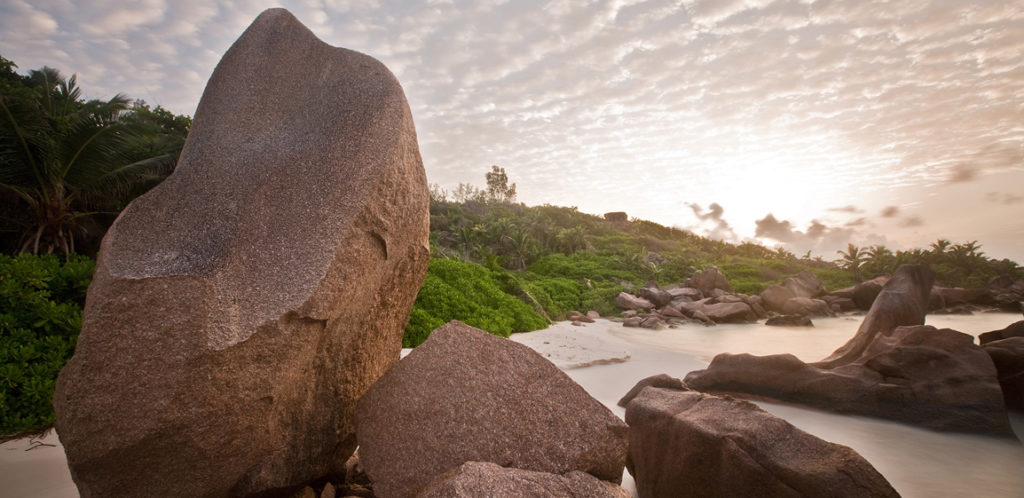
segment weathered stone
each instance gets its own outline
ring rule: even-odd
[[[754,394],[814,406],[833,411],[889,418],[940,430],[987,433],[1005,436],[1012,434],[992,362],[969,335],[947,329],[939,330],[929,326],[899,326],[923,322],[932,273],[923,267],[904,266],[899,269],[879,296],[857,333],[848,343],[824,360],[808,365],[792,355],[755,356],[723,354],[717,355],[707,369],[689,373],[684,380],[692,389]]]
[[[640,327],[644,320],[644,317],[636,316],[625,318],[622,322],[624,327]]]
[[[124,209],[103,240],[75,354],[60,375],[54,397],[56,423],[80,496],[188,496],[247,495],[301,484],[338,470],[355,446],[353,419],[356,400],[399,357],[402,333],[428,261],[428,192],[412,119],[401,86],[384,66],[366,55],[324,44],[284,9],[271,9],[261,14],[223,57],[209,81],[174,174]]]
[[[1013,323],[1003,329],[983,333],[979,335],[979,343],[983,345],[992,342],[1013,337],[1024,337],[1024,320]]]
[[[983,347],[991,358],[997,371],[998,379],[1003,391],[1004,399],[1009,408],[1024,409],[1024,337],[1017,336],[986,343]]]
[[[583,322],[590,323],[594,323],[594,319],[577,311],[569,311],[567,314],[567,319],[571,321]]]
[[[688,301],[696,301],[704,298],[703,293],[698,289],[687,287],[676,287],[665,290],[671,295],[673,299],[684,299]]]
[[[797,296],[789,289],[780,285],[770,285],[760,295],[762,303],[768,310],[778,312],[783,312],[784,305],[787,301]]]
[[[705,315],[716,323],[746,323],[757,319],[750,306],[742,302],[735,303],[724,303],[705,305],[702,310]]]
[[[718,289],[726,292],[731,293],[732,289],[725,275],[716,267],[710,267],[695,275],[689,279],[684,283],[685,287],[695,288],[701,291],[704,296],[710,296],[714,295],[714,290]]]
[[[664,321],[661,317],[657,316],[650,315],[643,318],[640,323],[639,326],[643,328],[659,330],[665,328],[666,325]]]
[[[692,318],[700,321],[706,325],[715,325],[715,322],[707,315],[703,312],[698,310],[692,312]]]
[[[693,392],[646,387],[627,406],[626,419],[630,427],[628,467],[635,480],[638,496],[671,497],[698,496],[706,497],[765,496],[899,497],[897,493],[879,472],[851,448],[825,441],[804,432],[748,402]]]
[[[653,387],[684,391],[690,390],[681,379],[675,378],[665,374],[658,374],[641,380],[625,395],[616,403],[619,407],[625,407],[646,387]]]
[[[687,316],[675,308],[671,306],[666,306],[660,310],[659,309],[659,313],[666,317],[683,318],[687,318]]]
[[[626,425],[555,366],[528,347],[453,321],[433,332],[430,337],[381,377],[359,401],[356,419],[360,461],[374,482],[374,490],[381,498],[413,496],[439,475],[469,461],[491,462],[522,469],[559,474],[580,470],[606,481],[619,482],[624,464]]]
[[[441,475],[424,489],[416,498],[476,498],[483,497],[498,498],[541,497],[564,498],[630,498],[630,494],[619,485],[603,481],[583,472],[575,471],[562,475],[505,467],[490,462],[467,462],[452,470]]]
[[[803,270],[794,276],[785,278],[782,283],[782,286],[793,292],[795,297],[816,298],[825,294],[825,289],[824,285],[819,278],[808,270]]]
[[[789,315],[799,315],[811,317],[826,317],[831,315],[831,311],[827,303],[822,300],[803,297],[795,297],[786,301],[782,309],[782,313]]]
[[[324,486],[320,493],[319,498],[336,498],[336,490],[334,486],[328,481]]]
[[[587,311],[586,316],[591,319],[593,320],[600,319],[601,317],[600,313],[594,310],[589,310],[591,311]]]
[[[626,212],[609,212],[604,214],[604,218],[608,221],[617,222],[628,222],[628,217]]]
[[[628,310],[650,310],[654,308],[654,305],[649,300],[624,292],[620,292],[616,298],[616,303],[621,309]]]
[[[653,287],[647,287],[639,289],[639,296],[651,302],[655,307],[660,308],[666,306],[672,301],[673,297],[669,292]]]
[[[831,295],[824,296],[822,299],[827,302],[833,311],[840,312],[846,312],[858,309],[856,304],[853,300],[849,298],[838,297]]]
[[[866,310],[870,309],[874,301],[888,281],[890,277],[883,275],[870,280],[865,281],[858,284],[853,288],[852,299],[860,309]]]
[[[809,317],[804,315],[779,315],[769,318],[765,323],[766,326],[788,326],[792,327],[796,326],[809,327],[813,327],[813,323]]]

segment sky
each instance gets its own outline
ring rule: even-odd
[[[77,76],[87,98],[108,98],[119,92],[181,114],[193,114],[206,82],[221,56],[264,8],[285,7],[325,42],[369,54],[386,64],[401,82],[411,106],[428,180],[450,191],[463,181],[482,187],[491,164],[505,168],[523,203],[574,206],[593,215],[616,211],[731,242],[752,241],[802,254],[809,250],[831,261],[849,243],[907,249],[945,238],[957,242],[978,241],[987,255],[1024,263],[1024,0],[974,1],[874,0],[490,1],[297,0],[284,2],[185,0],[1,0],[0,5],[0,55],[17,63],[22,72],[48,65]]]

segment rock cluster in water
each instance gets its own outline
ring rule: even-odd
[[[59,376],[54,399],[57,428],[81,496],[238,496],[276,492],[340,471],[355,448],[354,419],[356,400],[398,359],[404,327],[428,260],[428,193],[411,114],[400,85],[384,66],[368,56],[324,44],[284,9],[272,9],[261,14],[222,58],[207,86],[175,173],[127,207],[104,238],[88,297],[76,353]]]

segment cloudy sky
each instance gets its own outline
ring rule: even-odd
[[[402,82],[414,114],[428,179],[450,190],[462,181],[482,185],[490,164],[505,166],[524,203],[570,205],[594,214],[617,211],[733,241],[752,240],[802,253],[810,249],[830,260],[848,242],[903,248],[924,246],[940,237],[959,242],[978,240],[988,255],[1024,262],[1024,0],[968,1],[858,1],[801,0],[474,2],[447,1],[317,0],[281,2],[185,0],[5,0],[0,3],[0,55],[15,61],[22,71],[48,65],[77,75],[88,97],[108,98],[118,92],[191,115],[218,59],[262,9],[285,6],[325,42],[364,52],[384,62]]]

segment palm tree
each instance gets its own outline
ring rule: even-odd
[[[4,85],[0,99],[0,196],[6,208],[0,213],[3,230],[15,236],[15,252],[49,253],[56,252],[68,254],[76,251],[76,241],[87,241],[101,235],[104,228],[103,215],[110,219],[141,186],[150,187],[172,171],[177,154],[170,154],[141,158],[128,152],[139,149],[139,141],[145,139],[121,122],[129,106],[129,99],[119,94],[107,101],[82,101],[75,75],[64,80],[56,69],[46,67],[31,72],[24,85]]]
[[[836,252],[842,256],[840,263],[843,268],[850,271],[856,280],[861,282],[862,278],[860,272],[861,266],[864,260],[864,254],[861,249],[852,243],[848,243],[847,251],[837,250]]]
[[[951,243],[948,239],[936,239],[936,242],[930,244],[933,254],[940,255],[945,253],[946,249],[950,247]]]
[[[873,277],[879,274],[891,273],[893,269],[892,264],[895,260],[895,255],[887,248],[883,245],[873,245],[868,248],[861,251],[865,261],[862,268],[868,269],[868,275]]]

